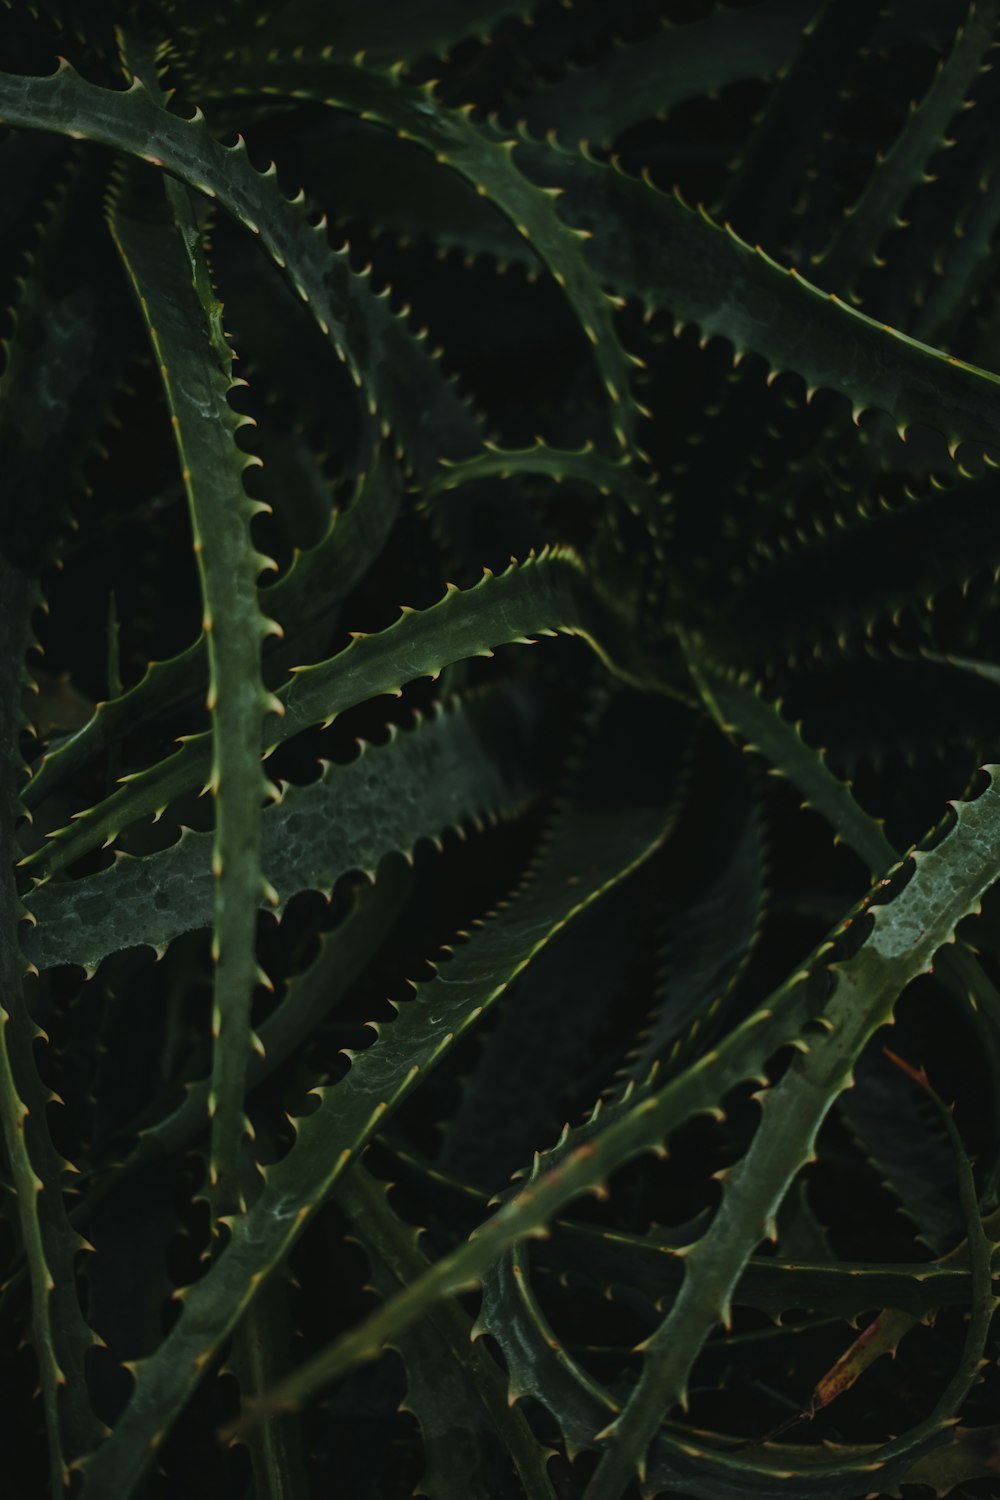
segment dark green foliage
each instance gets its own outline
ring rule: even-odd
[[[0,398],[0,821],[6,860],[0,919],[1,1316],[6,1458],[14,1495],[394,1500],[857,1499],[867,1495],[992,1494],[1000,1459],[993,1266],[1000,1265],[1000,323],[999,0],[622,0],[375,0],[87,5],[8,2],[0,14],[0,272],[6,292]]]

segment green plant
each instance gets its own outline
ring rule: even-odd
[[[0,746],[4,845],[0,1091],[4,1147],[3,1362],[10,1466],[87,1497],[206,1493],[297,1500],[335,1485],[356,1496],[655,1496],[829,1500],[989,1483],[1000,1454],[991,1271],[1000,1236],[1000,792],[994,770],[1000,617],[996,84],[990,69],[1000,0],[762,0],[718,10],[696,0],[533,7],[502,0],[205,6],[122,2],[117,14],[67,2],[4,13],[2,273],[11,289],[0,400]]]

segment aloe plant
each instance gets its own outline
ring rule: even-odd
[[[993,1272],[1000,1250],[1000,570],[997,82],[1000,0],[748,0],[747,4],[374,2],[88,7],[47,2],[2,12],[0,266],[8,290],[0,390],[0,812],[7,857],[0,944],[0,1108],[5,1196],[0,1297],[8,1465],[28,1496],[366,1497],[855,1500],[871,1495],[986,1493],[1000,1463]]]

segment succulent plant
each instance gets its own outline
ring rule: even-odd
[[[6,857],[0,925],[4,1446],[16,1495],[364,1497],[760,1500],[990,1492],[1000,1461],[992,1268],[1000,1243],[1000,526],[1000,339],[997,0],[754,0],[724,9],[702,0],[413,0],[38,4],[3,11],[0,269],[8,295],[0,394],[0,802]]]

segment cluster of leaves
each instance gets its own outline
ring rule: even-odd
[[[1000,551],[1000,241],[996,0],[618,0],[366,0],[94,5],[7,3],[0,91],[4,363],[0,391],[0,822],[5,852],[0,938],[2,1432],[14,1495],[307,1497],[334,1486],[355,1497],[846,1500],[871,1494],[986,1493],[1000,1464],[992,1264],[1000,1248],[1000,789],[996,774]]]

